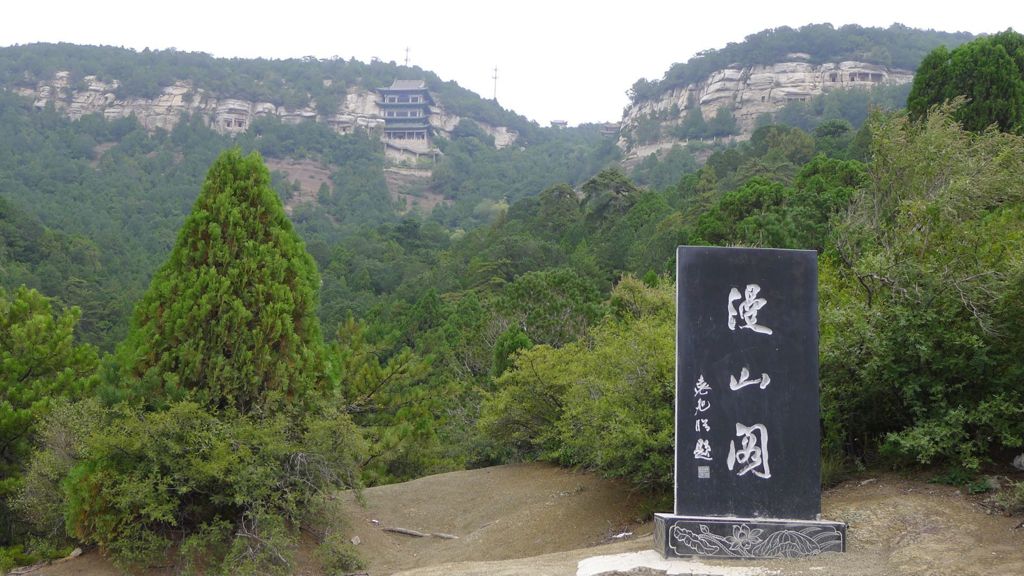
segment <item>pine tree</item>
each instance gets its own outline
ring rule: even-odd
[[[244,157],[237,148],[223,152],[210,169],[200,194],[184,224],[168,261],[157,273],[135,311],[130,334],[118,352],[122,380],[133,394],[154,405],[187,396],[214,409],[233,409],[243,413],[274,410],[291,405],[302,405],[307,391],[319,383],[322,372],[322,342],[315,307],[319,279],[315,263],[294,231],[270,183],[269,172],[256,152]]]

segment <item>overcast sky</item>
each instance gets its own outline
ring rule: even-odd
[[[215,0],[127,1],[6,1],[0,26],[0,46],[47,41],[206,52],[219,57],[339,57],[403,62],[409,48],[409,61],[487,97],[493,96],[496,65],[498,103],[545,125],[557,118],[572,124],[619,120],[627,100],[624,92],[639,78],[659,79],[673,62],[684,62],[698,51],[740,41],[747,35],[766,28],[824,22],[886,27],[896,21],[911,27],[990,34],[1011,27],[1024,31],[1024,5],[1014,0],[903,2],[898,0],[816,1],[679,0],[673,1],[636,0],[572,2],[553,0],[486,1],[404,0],[244,2]]]

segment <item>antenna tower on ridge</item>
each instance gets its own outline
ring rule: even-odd
[[[495,66],[494,71],[494,73],[492,77],[494,81],[493,94],[493,98],[496,102],[496,91],[498,75],[498,70],[497,66]]]
[[[410,50],[408,46],[405,49],[405,66],[408,67],[409,65],[409,54]]]

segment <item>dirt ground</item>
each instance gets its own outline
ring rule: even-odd
[[[403,215],[415,209],[427,215],[438,205],[449,201],[442,195],[431,191],[430,186],[432,172],[429,170],[405,168],[386,168],[384,171],[385,179],[391,199],[399,204],[399,210]]]
[[[576,574],[579,561],[589,557],[650,550],[652,524],[637,521],[651,506],[620,483],[540,464],[522,464],[437,475],[402,484],[364,490],[365,507],[357,503],[353,494],[345,494],[352,537],[358,537],[358,549],[369,564],[367,574],[411,576],[551,576]],[[850,575],[854,576],[931,575],[1024,576],[1024,528],[1016,528],[1024,519],[1001,516],[984,505],[984,496],[967,495],[957,489],[891,475],[849,481],[823,494],[823,518],[848,522],[848,552],[798,560],[750,562],[707,562],[701,573],[712,574],[746,568],[788,575]],[[119,573],[93,551],[82,557],[32,572],[41,575],[109,576]],[[304,545],[296,573],[315,575],[320,573]],[[400,528],[428,535],[418,538],[383,529]],[[619,572],[619,574],[658,575],[658,571]]]
[[[644,528],[638,518],[644,503],[640,498],[631,496],[626,485],[604,480],[590,474],[574,473],[540,463],[496,467],[437,475],[402,484],[373,488],[364,492],[366,508],[350,503],[352,534],[361,540],[359,548],[370,562],[369,571],[373,575],[456,561],[493,561],[535,556],[606,543],[615,535]],[[383,527],[400,527],[420,532],[454,535],[457,539],[411,537],[383,531]]]
[[[285,173],[290,182],[299,181],[300,189],[292,192],[292,196],[285,204],[285,210],[289,215],[298,204],[315,202],[321,185],[331,186],[331,168],[310,160],[280,159],[265,158],[264,161],[270,171],[277,171]]]

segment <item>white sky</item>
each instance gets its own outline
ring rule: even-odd
[[[493,69],[498,66],[497,96],[499,103],[544,125],[556,118],[572,124],[618,120],[628,101],[624,92],[640,77],[659,79],[673,62],[684,62],[701,49],[720,48],[765,28],[827,22],[887,27],[895,21],[916,28],[983,33],[1024,29],[1024,5],[1016,0],[992,0],[911,2],[868,0],[800,0],[606,1],[519,0],[506,2],[433,0],[285,1],[170,0],[157,3],[146,0],[109,0],[100,3],[78,0],[6,1],[0,17],[0,46],[41,42],[63,42],[206,52],[219,57],[339,57],[403,62],[408,46],[410,62],[489,98],[494,88]]]

